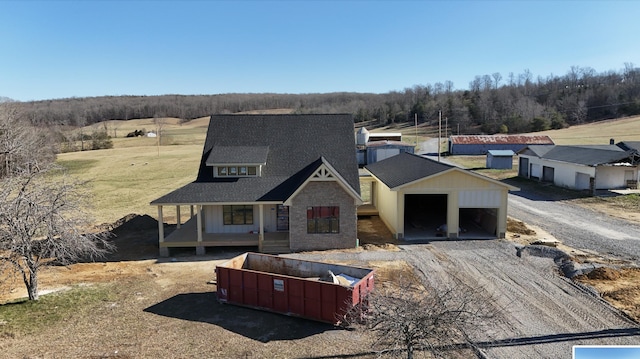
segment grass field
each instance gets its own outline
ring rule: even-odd
[[[156,208],[149,205],[151,201],[194,180],[196,176],[209,118],[207,117],[184,122],[174,118],[164,119],[160,147],[156,138],[125,138],[127,133],[143,129],[149,131],[155,128],[154,119],[144,119],[124,121],[108,121],[104,124],[97,124],[85,129],[87,131],[106,128],[110,135],[118,134],[113,138],[114,149],[67,153],[58,155],[58,163],[68,168],[70,173],[82,180],[89,181],[93,199],[93,214],[98,223],[112,222],[130,213],[147,214],[155,218],[157,214]],[[612,121],[606,121],[559,130],[540,132],[552,137],[557,144],[608,144],[610,137],[618,141],[640,141],[640,116]],[[416,130],[410,123],[373,130],[377,131],[401,132],[405,142],[414,143]],[[484,157],[456,158],[467,168],[484,168]],[[480,172],[494,178],[503,178],[515,176],[516,170],[480,170]],[[418,125],[418,140],[423,141],[434,135],[433,126]],[[173,208],[166,207],[166,218],[171,218]]]

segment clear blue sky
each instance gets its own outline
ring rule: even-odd
[[[640,67],[640,1],[301,1],[0,1],[0,95],[23,101],[59,98],[112,95],[205,94],[233,93],[319,93],[343,91],[382,93],[430,83],[453,81],[455,89],[466,89],[475,76],[500,72],[505,80],[510,72],[518,74],[529,68],[534,76],[565,75],[571,66],[590,67],[599,73],[611,70],[620,71],[626,62]]]
[[[640,359],[640,346],[628,346],[592,347],[587,346],[583,347],[578,346],[574,348],[574,359]]]

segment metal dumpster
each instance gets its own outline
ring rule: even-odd
[[[361,308],[367,294],[374,289],[374,270],[350,266],[294,259],[255,253],[244,253],[216,267],[218,300],[222,302],[335,324],[342,322],[348,310],[354,307]]]

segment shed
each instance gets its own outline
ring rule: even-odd
[[[487,152],[486,163],[486,168],[495,169],[512,169],[514,152],[511,150],[490,150]]]

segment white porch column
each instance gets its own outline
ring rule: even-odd
[[[196,247],[196,255],[204,255],[205,253],[205,249],[202,245],[203,236],[202,235],[202,206],[197,204],[196,208],[197,228],[197,240],[198,244]]]
[[[262,252],[263,248],[264,234],[264,205],[260,203],[259,208],[259,252]]]
[[[163,208],[162,206],[158,206],[158,220],[159,242],[159,256],[162,257],[168,257],[169,255],[169,248],[161,246],[164,241],[164,227],[163,212]]]
[[[163,208],[162,206],[158,206],[158,223],[159,237],[159,241],[160,243],[164,242],[164,235],[163,216]]]
[[[177,224],[176,228],[179,229],[181,228],[181,218],[180,207],[178,204],[176,207],[176,212]]]

